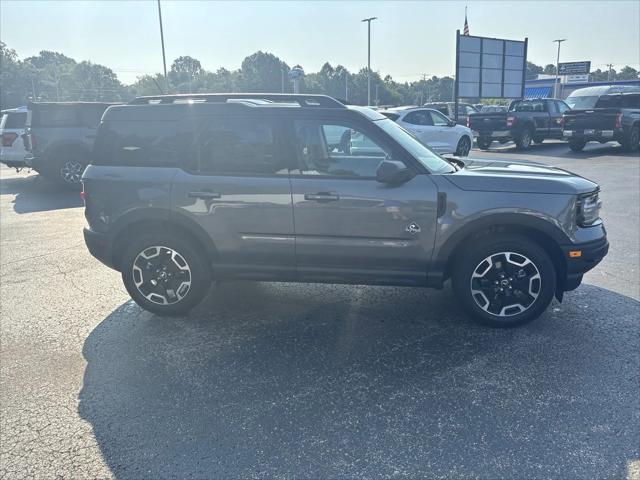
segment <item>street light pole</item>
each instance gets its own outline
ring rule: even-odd
[[[361,21],[363,22],[367,22],[368,26],[368,47],[367,80],[367,106],[371,105],[371,22],[377,19],[377,17],[369,17],[371,18],[366,18]]]
[[[558,99],[558,95],[559,87],[558,89],[559,71],[559,62],[560,50],[560,46],[562,42],[566,41],[566,39],[557,39],[552,41],[558,43],[557,53],[556,72],[556,74],[554,88],[554,98]]]
[[[164,74],[165,82],[165,89],[166,93],[169,93],[169,88],[167,74],[165,50],[163,31],[163,25],[162,20],[160,0],[157,0],[158,8],[159,20],[161,40],[162,49],[163,65]]]

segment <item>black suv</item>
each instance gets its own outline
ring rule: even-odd
[[[442,287],[449,277],[462,306],[479,321],[498,326],[512,326],[532,320],[544,311],[552,299],[580,285],[583,273],[595,266],[607,252],[608,244],[600,216],[599,188],[594,182],[553,167],[441,158],[393,121],[368,108],[344,105],[330,97],[314,95],[213,94],[138,98],[128,105],[107,108],[99,129],[92,162],[83,175],[86,216],[85,240],[92,255],[121,272],[127,291],[140,306],[161,315],[183,314],[202,300],[213,279],[228,278],[261,280]]]

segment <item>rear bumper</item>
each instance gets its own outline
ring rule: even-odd
[[[594,129],[590,131],[589,129],[583,130],[572,130],[568,129],[563,131],[563,138],[567,140],[592,141],[604,142],[611,141],[619,141],[623,139],[624,135],[624,131],[621,129],[606,129],[600,130]]]
[[[562,290],[567,291],[573,290],[579,286],[585,273],[594,268],[607,255],[609,248],[609,244],[606,235],[600,239],[579,244],[567,245],[561,247],[566,259],[566,273]]]
[[[483,131],[473,130],[474,137],[483,138],[501,139],[508,138],[512,138],[512,134],[510,130]]]
[[[114,261],[112,247],[112,239],[110,235],[94,231],[86,227],[82,231],[83,233],[86,245],[91,255],[110,268],[117,270],[117,268]]]

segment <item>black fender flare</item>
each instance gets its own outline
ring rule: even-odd
[[[126,231],[133,228],[155,225],[160,225],[164,228],[170,228],[176,226],[190,235],[203,247],[206,254],[212,260],[218,257],[218,251],[210,237],[203,228],[197,222],[183,214],[178,213],[164,208],[150,208],[146,207],[129,211],[117,219],[117,221],[111,226],[112,252],[113,264],[117,266],[119,261],[119,245],[123,241],[122,234]]]

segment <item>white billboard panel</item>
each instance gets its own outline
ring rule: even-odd
[[[524,85],[526,66],[527,40],[519,41],[461,35],[458,30],[457,35],[456,64],[456,97],[503,98],[522,98],[524,91]]]

